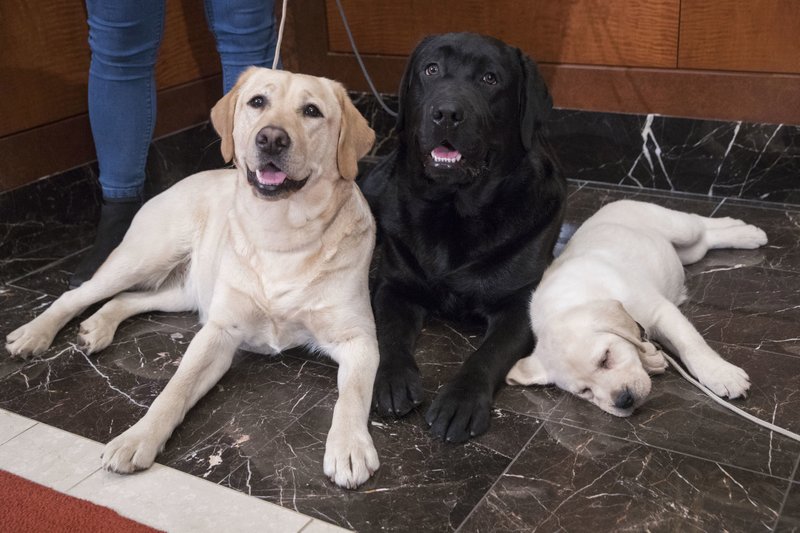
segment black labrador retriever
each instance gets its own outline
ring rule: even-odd
[[[425,417],[434,436],[458,443],[488,430],[492,398],[516,360],[533,352],[534,340],[528,315],[530,297],[551,259],[563,217],[566,187],[540,130],[553,102],[534,62],[519,50],[493,38],[463,32],[427,37],[412,53],[399,91],[400,107],[396,128],[400,145],[360,182],[378,222],[382,251],[373,298],[380,352],[380,365],[374,389],[374,408],[379,414],[402,416],[421,403],[423,396],[420,374],[412,353],[426,316],[431,312],[456,320],[480,320],[487,328],[480,347],[468,357],[453,380],[441,388]]]

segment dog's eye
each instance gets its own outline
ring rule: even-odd
[[[584,397],[590,394],[591,394],[591,389],[587,387],[587,388],[582,389],[579,393],[579,396]]]
[[[304,107],[303,112],[304,116],[308,117],[317,118],[323,117],[321,112],[314,104],[309,104]]]
[[[491,72],[487,72],[489,73],[484,74],[481,81],[489,85],[495,85],[497,82],[497,78],[495,74]]]
[[[607,350],[603,357],[599,363],[599,367],[602,368],[607,369],[609,366],[609,353]]]
[[[438,73],[439,71],[439,66],[435,63],[431,63],[426,66],[425,70],[425,74],[428,76],[432,76]]]
[[[249,106],[258,109],[264,107],[265,103],[265,99],[263,96],[257,95],[250,99],[247,104]]]

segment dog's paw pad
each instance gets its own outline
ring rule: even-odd
[[[98,352],[110,345],[116,330],[103,321],[95,319],[92,317],[81,323],[78,335],[78,345],[89,354]]]
[[[105,447],[102,456],[102,465],[105,470],[126,474],[149,468],[154,462],[161,444],[140,431],[135,426],[108,443]]]
[[[369,433],[365,430],[351,435],[329,435],[324,456],[324,473],[337,485],[344,488],[354,489],[367,481],[380,466],[378,456]]]
[[[39,355],[48,349],[52,342],[54,336],[29,323],[19,328],[7,335],[5,348],[11,356],[26,358]]]

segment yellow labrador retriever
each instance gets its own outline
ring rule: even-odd
[[[90,280],[56,300],[42,315],[8,335],[6,349],[14,356],[36,355],[48,348],[57,332],[72,318],[97,301],[115,297],[80,325],[79,343],[91,353],[108,346],[120,321],[141,312],[198,310],[203,325],[190,344],[174,376],[140,421],[106,445],[103,455],[104,468],[122,473],[148,468],[189,409],[224,375],[238,347],[271,355],[293,346],[304,345],[323,350],[338,362],[338,397],[326,445],[323,471],[340,487],[354,488],[366,481],[380,464],[366,424],[379,356],[368,290],[368,269],[375,239],[375,225],[368,206],[355,183],[358,160],[373,146],[374,134],[340,85],[332,80],[251,67],[211,111],[212,123],[222,138],[221,150],[226,161],[234,160],[236,168],[203,172],[190,176],[143,205],[122,242]]]
[[[651,388],[649,374],[662,373],[667,366],[663,354],[645,338],[647,332],[681,358],[690,372],[717,395],[735,398],[745,394],[751,384],[745,371],[725,361],[711,348],[677,307],[686,298],[683,266],[700,260],[711,248],[755,249],[768,241],[762,229],[731,218],[709,218],[668,209],[648,203],[624,200],[606,205],[580,227],[560,255],[546,271],[531,300],[531,323],[538,342],[533,354],[517,362],[506,377],[509,384],[554,384],[591,402],[612,415],[628,416],[646,400]]]

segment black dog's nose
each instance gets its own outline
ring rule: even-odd
[[[270,155],[277,155],[290,146],[291,140],[288,134],[283,128],[272,126],[266,126],[259,131],[256,137],[256,145]]]
[[[432,112],[432,118],[435,123],[439,125],[452,126],[456,126],[464,120],[464,112],[461,107],[454,103],[449,103],[435,106]]]
[[[622,409],[628,409],[634,405],[634,399],[629,390],[627,388],[617,395],[614,403],[615,407]]]

